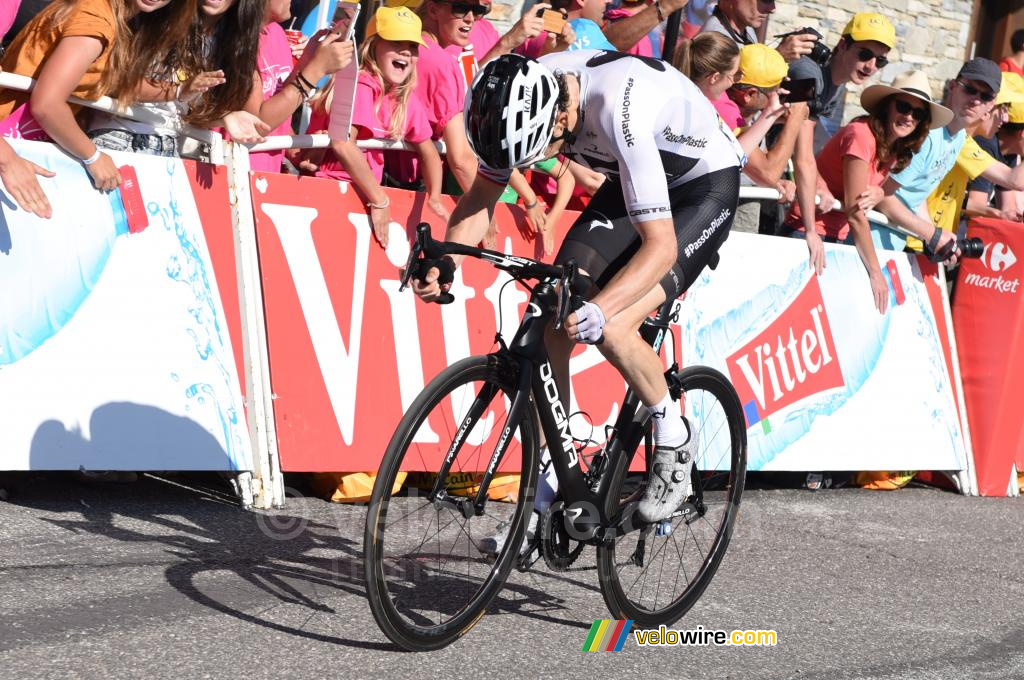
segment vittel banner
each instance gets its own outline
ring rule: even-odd
[[[964,440],[939,324],[947,324],[934,276],[924,276],[915,259],[902,253],[879,251],[880,264],[890,289],[888,311],[880,315],[875,308],[866,273],[854,248],[828,245],[825,272],[819,277],[809,268],[807,248],[802,241],[733,233],[723,247],[719,269],[701,275],[684,300],[681,321],[683,362],[708,364],[726,373],[738,391],[748,426],[749,470],[781,470],[966,469]]]

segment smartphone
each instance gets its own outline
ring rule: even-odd
[[[360,4],[356,3],[339,0],[333,16],[331,32],[340,34],[342,40],[349,40],[353,37],[360,8]]]
[[[789,92],[779,99],[784,103],[789,103],[804,102],[813,100],[817,94],[816,89],[816,82],[814,78],[808,78],[804,79],[800,79],[784,81],[781,87]]]
[[[542,17],[543,21],[543,30],[549,33],[560,35],[566,22],[566,15],[563,11],[548,9],[543,9],[537,11],[537,16]]]
[[[133,166],[125,165],[118,168],[122,178],[122,184],[117,188],[126,214],[129,233],[134,234],[140,233],[149,225],[148,216],[140,189],[136,172]]]

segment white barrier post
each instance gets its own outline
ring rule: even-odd
[[[249,430],[252,442],[254,475],[252,493],[254,506],[264,509],[283,506],[285,496],[274,421],[273,397],[271,389],[262,285],[259,270],[258,253],[249,177],[250,166],[248,151],[243,145],[228,143],[227,165],[229,174],[229,190],[242,318],[242,342],[244,357],[245,391]]]

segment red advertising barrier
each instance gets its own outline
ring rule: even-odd
[[[1024,329],[1024,292],[1021,287],[1024,265],[1018,258],[1024,257],[1024,228],[1019,224],[991,219],[976,219],[971,222],[968,231],[969,237],[980,237],[986,245],[981,259],[964,259],[960,268],[953,308],[953,319],[975,459],[980,495],[1005,496],[1010,483],[1012,464],[1024,470],[1024,408],[1021,394],[1024,389],[1024,350],[1019,340]]]
[[[514,332],[528,299],[525,290],[509,286],[500,292],[508,277],[487,264],[471,260],[461,267],[453,291],[456,301],[446,306],[422,304],[408,291],[399,293],[399,270],[409,253],[408,236],[421,220],[431,223],[436,238],[443,235],[443,222],[424,205],[424,195],[389,189],[393,224],[387,251],[376,242],[360,198],[347,185],[321,179],[258,173],[253,176],[252,191],[267,322],[271,382],[275,400],[275,422],[283,471],[374,471],[403,412],[430,379],[457,359],[493,350],[499,317],[507,339]],[[594,438],[603,438],[603,424],[613,420],[626,387],[621,377],[603,361],[595,348],[578,348],[571,371],[577,408],[587,412],[595,425]],[[497,208],[498,249],[542,259],[540,242],[524,238],[525,220],[522,209],[502,204]],[[558,240],[577,215],[568,212],[560,225]]]

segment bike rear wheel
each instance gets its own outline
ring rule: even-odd
[[[508,409],[517,389],[517,368],[501,355],[470,357],[447,368],[424,389],[399,423],[382,461],[369,506],[364,539],[364,560],[369,604],[380,629],[395,643],[413,652],[437,649],[452,643],[476,624],[506,581],[522,541],[533,503],[537,471],[537,436],[532,405],[512,428],[511,441],[496,469],[496,475],[522,471],[517,491],[506,502],[487,500],[483,514],[467,516],[451,503],[428,499],[449,448],[458,432],[466,437],[440,487],[452,498],[475,497],[480,475],[489,465],[496,441],[508,425]],[[508,536],[495,559],[483,550],[487,539],[506,531]],[[404,493],[392,496],[394,482],[401,470],[415,470]]]
[[[682,388],[683,412],[692,426],[696,426],[700,439],[691,473],[695,492],[687,499],[672,518],[625,534],[598,547],[597,564],[602,593],[614,618],[634,620],[637,627],[651,627],[675,622],[693,606],[707,587],[718,568],[729,544],[744,485],[746,464],[746,426],[739,400],[732,385],[724,375],[708,367],[694,366],[676,373]],[[624,482],[616,493],[624,500],[637,494],[622,474]],[[638,452],[650,464],[650,455],[645,456],[642,442]],[[624,467],[634,455],[626,454]],[[697,510],[687,515],[683,510]]]

